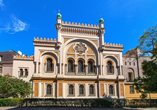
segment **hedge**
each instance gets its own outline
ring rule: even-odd
[[[21,104],[20,106],[24,107],[35,106],[54,106],[57,107],[55,106],[59,107],[57,106],[62,107],[114,107],[114,103],[111,101],[104,99],[58,99],[46,98],[48,99],[44,98],[26,98],[28,99],[24,99],[24,100]]]
[[[18,106],[23,100],[24,99],[16,98],[0,98],[0,107],[5,106]]]

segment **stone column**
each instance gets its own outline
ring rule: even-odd
[[[64,73],[67,74],[68,70],[67,68],[67,64],[64,65],[65,69]]]
[[[36,73],[36,62],[34,62],[34,73]]]
[[[38,62],[36,60],[36,73],[38,73]]]
[[[39,86],[38,91],[38,97],[41,97],[42,93],[41,89],[42,91],[41,82],[39,82],[38,85]]]
[[[75,65],[75,73],[77,76],[78,72],[78,65]]]
[[[117,91],[117,87],[115,83],[114,86],[115,96],[118,97]]]
[[[89,72],[88,71],[88,65],[85,65],[85,74],[86,76]]]
[[[38,73],[40,73],[40,62],[38,62]]]

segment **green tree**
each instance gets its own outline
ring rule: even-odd
[[[20,97],[23,98],[29,96],[31,92],[31,84],[22,80],[19,79],[6,76],[0,76],[0,98],[16,97]]]
[[[157,61],[156,63],[157,59],[157,26],[155,26],[150,28],[140,37],[138,49],[139,47],[141,51],[142,49],[143,54],[142,55],[150,56],[151,57],[151,61],[144,61],[142,64],[143,74],[144,76],[142,77],[138,77],[140,78],[135,79],[135,84],[134,82],[137,91],[141,92],[142,93],[141,97],[143,98],[147,97],[147,95],[148,93],[150,97],[150,93],[157,92]]]

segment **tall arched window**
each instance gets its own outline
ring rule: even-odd
[[[85,95],[85,89],[84,85],[80,85],[79,88],[79,95]]]
[[[89,93],[90,95],[94,95],[95,90],[94,85],[90,85],[89,88]]]
[[[88,62],[88,73],[94,73],[94,61],[90,60]]]
[[[74,85],[70,84],[69,87],[69,95],[74,95]]]
[[[74,72],[74,61],[71,59],[69,59],[68,62],[68,72]]]
[[[25,69],[25,75],[27,78],[28,74],[28,69]]]
[[[48,84],[46,90],[46,94],[48,95],[52,95],[52,85]]]
[[[82,73],[83,71],[84,73],[84,61],[83,60],[79,60],[78,63],[78,72]]]
[[[128,81],[132,81],[130,82],[134,81],[134,73],[133,72],[129,72],[128,75]]]
[[[114,86],[113,85],[109,85],[109,95],[114,96]]]
[[[54,70],[54,66],[53,62],[51,58],[48,58],[47,61],[47,72],[53,72]]]
[[[22,67],[20,70],[20,77],[23,77],[24,75]]]
[[[114,72],[114,67],[111,61],[108,61],[107,64],[107,73],[109,74],[113,74]]]

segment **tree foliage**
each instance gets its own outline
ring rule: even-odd
[[[142,98],[146,97],[147,96],[146,94],[148,93],[157,92],[157,26],[155,26],[150,28],[140,37],[138,49],[139,47],[143,52],[144,54],[142,55],[147,55],[151,57],[151,61],[145,61],[142,63],[143,75],[145,76],[141,77],[140,77],[135,80],[135,84],[136,90],[137,90],[142,93]]]
[[[140,50],[142,50],[144,54],[149,54],[147,55],[152,54],[153,54],[155,47],[156,49],[157,43],[157,25],[155,26],[154,26],[150,28],[146,31],[144,33],[140,38],[138,48],[140,48]]]
[[[0,98],[16,97],[23,97],[21,98],[29,96],[31,92],[31,87],[30,83],[24,81],[16,78],[12,78],[7,76],[0,76]]]

